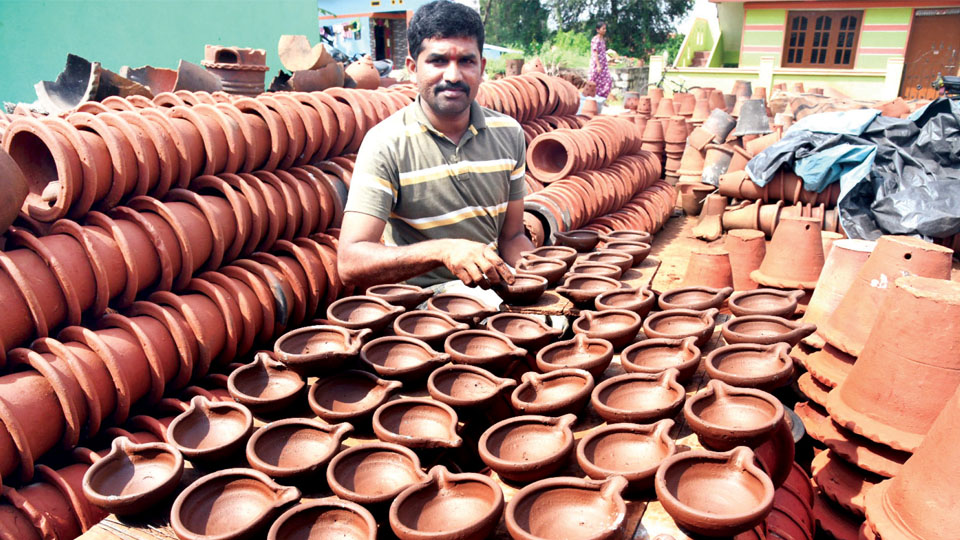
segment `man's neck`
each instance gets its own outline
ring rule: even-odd
[[[463,112],[453,117],[437,116],[428,105],[421,100],[420,106],[426,117],[434,128],[442,133],[456,144],[458,143],[470,124],[470,116],[471,110],[469,107]]]

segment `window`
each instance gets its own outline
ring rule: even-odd
[[[852,68],[855,61],[855,52],[859,36],[860,22],[862,18],[862,11],[806,11],[798,12],[792,11],[788,13],[782,64],[785,67]]]

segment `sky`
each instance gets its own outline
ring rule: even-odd
[[[717,14],[716,5],[707,0],[695,0],[694,7],[688,12],[687,16],[678,23],[678,32],[681,34],[687,34],[692,26],[694,19],[699,17],[709,19],[716,18]]]

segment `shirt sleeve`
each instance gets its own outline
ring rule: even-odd
[[[515,156],[517,165],[511,173],[510,178],[510,182],[509,201],[521,200],[525,197],[526,191],[526,183],[524,180],[526,168],[525,164],[526,150],[526,143],[521,129],[516,129],[516,151]]]
[[[396,204],[399,181],[399,175],[396,160],[391,148],[380,137],[372,137],[367,134],[358,152],[347,200],[345,211],[352,211],[367,214],[386,221]]]

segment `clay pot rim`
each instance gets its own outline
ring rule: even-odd
[[[504,320],[516,319],[525,320],[537,324],[540,328],[544,329],[544,334],[557,337],[562,334],[561,330],[554,328],[531,314],[512,312],[502,312],[488,318],[485,324],[485,328],[489,331],[499,333],[504,335],[512,341],[513,339],[506,333],[499,330],[494,327],[495,323]]]
[[[616,517],[610,525],[604,529],[600,530],[594,535],[580,540],[597,540],[609,538],[622,526],[626,516],[626,504],[621,493],[628,483],[624,477],[617,475],[604,480],[598,480],[570,477],[552,477],[533,482],[523,488],[514,495],[508,504],[504,512],[504,519],[511,535],[519,540],[543,540],[521,527],[514,516],[516,509],[524,498],[535,496],[539,493],[553,489],[561,488],[575,489],[585,491],[596,491],[592,488],[598,488],[598,496],[608,500],[610,504],[616,508]]]
[[[388,373],[395,377],[400,377],[413,374],[433,364],[443,364],[449,360],[449,355],[435,350],[428,344],[420,339],[401,336],[382,336],[364,344],[359,353],[359,357],[362,362],[372,368],[379,375],[384,375]],[[414,345],[426,351],[430,356],[417,365],[402,368],[385,366],[376,363],[369,359],[368,355],[371,349],[394,342],[405,343]]]
[[[144,500],[150,500],[161,499],[177,486],[181,477],[184,466],[184,456],[174,445],[164,442],[137,443],[124,436],[114,438],[109,452],[90,466],[84,474],[82,481],[82,492],[92,504],[112,513],[122,512],[126,509],[142,505]],[[113,460],[119,459],[119,456],[151,451],[158,451],[173,456],[175,462],[169,472],[169,476],[160,484],[139,492],[122,495],[108,495],[98,491],[96,487],[98,474]]]
[[[595,386],[595,379],[589,371],[578,368],[562,368],[544,373],[530,372],[524,373],[521,378],[521,383],[515,388],[510,397],[511,404],[517,412],[527,415],[546,415],[547,411],[560,410],[577,402],[582,399],[587,399]],[[538,380],[542,383],[551,379],[574,377],[582,379],[584,383],[581,389],[571,395],[555,401],[541,404],[521,400],[520,395],[526,387],[533,386],[534,381]],[[526,410],[534,407],[543,410],[539,412]]]
[[[759,343],[759,340],[793,342],[788,339],[775,339],[771,336],[759,336],[736,331],[738,325],[756,322],[762,322],[779,325],[787,330],[778,333],[778,337],[784,338],[793,333],[807,335],[816,330],[816,325],[788,319],[782,317],[766,315],[745,315],[739,317],[735,317],[725,322],[720,329],[725,340],[730,344],[735,343],[729,339],[734,338],[737,343]]]
[[[458,319],[450,312],[437,306],[437,301],[449,299],[456,299],[469,301],[479,307],[473,313],[463,313],[458,315],[466,319],[471,319],[479,317],[485,317],[493,313],[497,313],[496,309],[490,307],[480,300],[472,296],[466,294],[449,292],[434,295],[426,301],[428,310],[438,311],[447,315],[456,321]]]
[[[299,503],[287,510],[274,521],[267,535],[267,540],[278,540],[280,532],[288,521],[295,519],[299,514],[326,507],[348,511],[360,517],[365,523],[369,532],[366,540],[376,540],[377,523],[372,514],[362,506],[356,503],[339,498],[335,496],[330,496],[311,502]]]
[[[293,417],[270,422],[257,429],[247,441],[246,450],[246,458],[250,466],[274,478],[284,478],[308,474],[327,464],[338,451],[342,443],[343,438],[354,429],[352,424],[345,422],[331,425],[326,422],[311,418]],[[272,431],[290,426],[298,426],[322,432],[330,436],[335,443],[326,454],[310,454],[308,462],[294,467],[283,467],[268,463],[257,454],[257,443],[263,438],[270,435]]]
[[[498,358],[502,356],[508,356],[522,357],[526,355],[527,351],[515,345],[509,337],[502,333],[490,330],[472,329],[463,330],[452,333],[445,340],[444,345],[444,349],[451,357],[456,362],[464,362],[470,359],[469,362],[478,363],[490,363],[492,358]],[[499,353],[494,356],[489,355],[483,356],[472,354],[468,354],[454,347],[453,342],[461,338],[470,338],[479,337],[499,340],[512,350],[504,353]]]
[[[444,311],[426,309],[424,310],[412,310],[401,314],[394,320],[393,325],[394,331],[398,337],[408,337],[425,341],[424,337],[407,331],[401,327],[401,321],[405,322],[409,319],[420,317],[425,317],[441,319],[450,325],[450,329],[439,334],[427,336],[427,339],[433,340],[446,339],[447,336],[457,331],[470,329],[470,325],[456,321]]]
[[[623,309],[617,308],[610,304],[603,302],[610,297],[623,294],[634,295],[639,293],[641,298],[638,302],[645,303],[656,301],[656,295],[648,285],[641,288],[634,287],[622,288],[603,292],[595,298],[595,307],[600,311],[611,309]]]
[[[317,416],[346,420],[363,416],[371,413],[388,399],[391,392],[402,387],[402,381],[383,379],[372,373],[365,371],[352,369],[350,370],[341,370],[336,373],[326,377],[320,377],[313,383],[308,391],[308,404]],[[315,395],[324,386],[339,378],[346,377],[353,378],[362,378],[371,381],[373,385],[383,388],[383,398],[370,406],[365,408],[347,412],[330,410],[321,406]]]
[[[326,475],[328,485],[337,497],[361,505],[374,505],[394,498],[408,486],[403,487],[392,492],[375,495],[366,495],[348,489],[339,482],[336,476],[336,471],[340,464],[358,454],[381,452],[400,454],[407,458],[412,463],[415,474],[422,479],[426,476],[422,469],[419,457],[409,448],[393,443],[378,440],[363,443],[345,449],[334,456],[328,464]]]
[[[573,449],[575,442],[572,426],[577,421],[577,416],[573,414],[566,414],[559,417],[554,417],[542,415],[521,415],[505,419],[492,425],[484,431],[479,440],[477,446],[481,459],[492,469],[497,472],[504,470],[512,472],[543,467],[547,466],[566,455]],[[509,461],[494,454],[488,447],[488,441],[493,434],[505,429],[509,431],[525,425],[549,426],[559,430],[563,436],[562,446],[557,452],[534,461]]]
[[[433,290],[403,283],[394,283],[392,284],[385,284],[375,285],[367,288],[365,292],[365,296],[371,296],[389,302],[388,298],[394,298],[397,303],[391,305],[405,306],[404,300],[410,302],[414,299],[419,300],[416,306],[435,294]],[[385,292],[378,292],[389,288],[400,289],[405,292],[391,295]],[[424,300],[420,300],[421,296]]]
[[[696,344],[696,337],[692,336],[681,338],[648,338],[629,345],[620,354],[621,365],[627,373],[636,373],[659,374],[667,369],[651,368],[637,363],[632,359],[636,352],[649,348],[659,348],[664,347],[675,348],[683,353],[690,352],[690,358],[673,367],[677,369],[681,374],[692,365],[698,365],[702,356],[702,351]]]
[[[398,441],[402,440],[413,446],[416,439],[424,442],[414,445],[419,448],[434,448],[438,447],[455,448],[462,446],[463,440],[457,433],[459,417],[453,408],[442,402],[427,398],[405,397],[391,401],[387,401],[375,410],[372,421],[373,430],[378,439],[382,440],[390,438]],[[405,435],[391,431],[380,421],[385,412],[397,407],[409,407],[411,406],[423,406],[436,408],[442,410],[448,417],[449,422],[447,426],[451,438],[443,439],[432,437]]]
[[[786,413],[784,407],[777,398],[770,393],[752,388],[734,387],[720,380],[715,379],[708,382],[707,386],[688,398],[684,406],[684,417],[691,429],[699,435],[704,431],[711,439],[718,438],[713,434],[723,432],[727,434],[735,431],[736,436],[724,435],[723,438],[729,441],[741,441],[757,437],[767,433],[772,433],[783,420]],[[694,411],[694,407],[700,402],[713,399],[715,402],[718,398],[718,394],[737,396],[745,396],[762,401],[773,407],[774,411],[773,417],[760,426],[751,428],[733,427],[716,424],[705,420]]]
[[[704,311],[711,308],[719,307],[734,291],[733,287],[716,288],[707,286],[685,286],[666,291],[661,294],[658,300],[658,304],[662,310],[685,309],[697,311]],[[707,298],[701,301],[683,305],[688,307],[682,307],[678,304],[671,302],[672,297],[692,292],[702,292],[706,294]]]
[[[637,373],[627,373],[608,378],[596,385],[591,395],[591,403],[596,411],[608,416],[627,414],[637,414],[637,409],[619,409],[608,405],[600,400],[600,394],[609,387],[633,382],[650,383],[660,387],[665,383],[679,396],[667,405],[653,409],[646,409],[641,412],[661,414],[680,407],[686,399],[686,390],[677,380],[680,371],[672,367],[657,374]]]
[[[650,333],[651,331],[657,334],[665,335],[665,333],[657,330],[653,325],[656,322],[660,322],[660,320],[671,316],[685,316],[697,318],[701,320],[708,317],[711,321],[710,325],[705,324],[704,331],[710,330],[712,332],[715,328],[715,318],[719,314],[719,310],[715,308],[711,308],[705,311],[701,311],[686,309],[674,309],[661,311],[650,315],[643,321],[643,330],[648,337],[653,337]],[[689,336],[685,335],[681,336],[678,334],[672,339],[681,339]]]
[[[369,329],[374,331],[378,330],[393,320],[397,316],[405,310],[401,306],[396,306],[387,302],[381,298],[373,296],[356,295],[341,298],[330,304],[327,308],[327,319],[335,325],[342,326],[349,329]],[[353,322],[341,318],[336,314],[339,309],[350,303],[372,303],[377,305],[384,309],[383,314],[371,320]]]
[[[596,439],[618,433],[627,433],[641,435],[667,448],[667,455],[664,459],[673,456],[676,452],[676,441],[668,434],[675,424],[672,418],[665,418],[649,424],[628,423],[624,422],[604,425],[588,432],[577,444],[576,453],[577,462],[587,475],[596,480],[618,475],[623,476],[629,481],[634,481],[653,476],[656,472],[663,460],[654,465],[644,469],[629,471],[629,472],[606,469],[589,460],[586,455],[586,447]]]
[[[589,311],[585,310],[572,322],[571,327],[575,334],[582,334],[592,337],[610,340],[606,335],[618,335],[624,331],[629,331],[635,327],[633,333],[630,337],[631,342],[636,336],[644,319],[634,311],[618,308],[599,311]],[[593,322],[590,319],[603,319],[618,316],[628,317],[632,322],[614,330],[602,331],[584,328],[584,324]]]
[[[710,377],[736,387],[747,388],[763,388],[789,377],[793,372],[794,362],[790,354],[791,346],[783,341],[769,345],[746,343],[732,344],[719,347],[711,351],[704,360],[704,367]],[[717,365],[719,360],[725,355],[742,351],[767,352],[775,355],[782,360],[783,366],[774,372],[761,375],[748,375],[736,374],[724,371]]]
[[[545,360],[546,355],[557,349],[576,347],[582,343],[587,346],[594,345],[600,345],[604,347],[604,353],[598,356],[598,360],[590,361],[589,365],[605,362],[608,355],[611,359],[614,352],[614,347],[608,340],[601,338],[593,338],[589,337],[585,334],[576,334],[573,339],[555,342],[543,348],[537,353],[536,360],[538,365],[542,363],[547,366],[554,366],[554,364]],[[554,371],[567,368],[567,366],[563,366],[553,369],[547,369],[543,371]]]
[[[306,385],[306,381],[298,374],[280,361],[271,359],[264,353],[258,353],[250,363],[241,366],[230,373],[227,380],[227,390],[234,399],[241,404],[254,407],[281,403],[296,396]],[[245,393],[237,387],[237,380],[248,371],[256,370],[259,366],[265,371],[282,371],[286,374],[285,379],[294,380],[298,381],[285,395],[271,398],[265,398]]]
[[[277,339],[274,345],[274,350],[278,357],[283,358],[282,363],[294,363],[298,364],[305,363],[313,363],[313,354],[287,352],[282,349],[282,345],[294,337],[312,332],[316,334],[329,333],[336,333],[343,337],[345,349],[337,354],[354,355],[361,348],[356,343],[360,343],[365,336],[371,334],[369,330],[365,333],[361,330],[361,334],[353,334],[347,327],[332,325],[312,325],[295,329],[285,333]],[[356,345],[349,345],[353,341]]]
[[[192,398],[188,407],[171,421],[167,428],[167,434],[168,442],[174,446],[186,457],[192,460],[201,459],[215,455],[244,440],[249,436],[253,428],[253,415],[247,407],[241,404],[230,401],[213,401],[205,397],[198,395]],[[225,408],[240,412],[244,419],[244,431],[233,440],[219,444],[213,448],[202,449],[186,447],[178,443],[175,438],[176,428],[189,417],[198,414],[203,414],[203,410],[217,409],[218,408]]]
[[[758,289],[739,291],[735,292],[728,297],[728,306],[735,317],[740,317],[750,315],[771,315],[785,318],[789,318],[796,310],[798,302],[807,292],[803,290],[799,290],[786,291],[778,289],[768,288],[758,288]],[[755,297],[753,296],[774,296],[785,300],[785,304],[779,309],[772,313],[771,310],[757,310],[748,308],[741,306],[739,302],[745,298]]]
[[[455,364],[451,363],[440,367],[431,373],[427,381],[427,389],[429,394],[438,401],[454,407],[467,407],[479,405],[496,396],[505,389],[517,385],[516,381],[512,379],[499,377],[485,369],[477,366],[466,364]],[[438,378],[451,372],[468,372],[483,378],[493,383],[493,391],[488,395],[478,399],[462,399],[443,392],[436,385]]]

